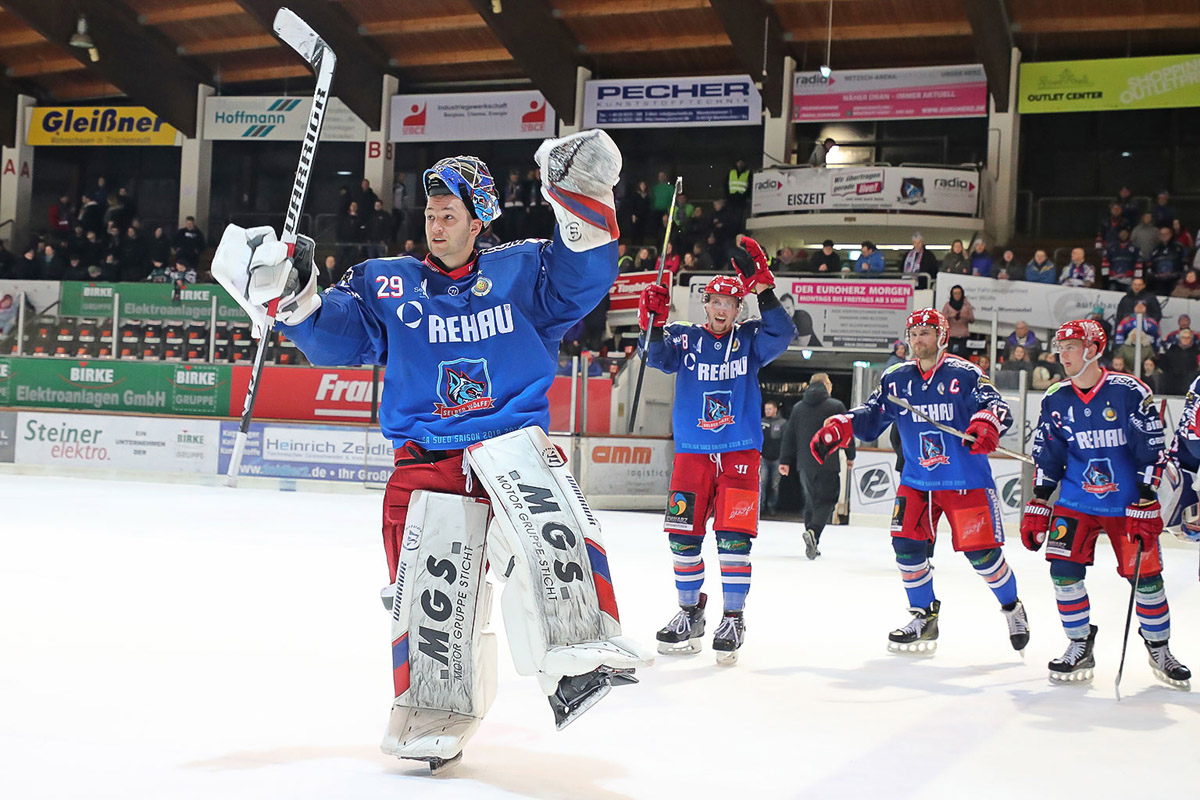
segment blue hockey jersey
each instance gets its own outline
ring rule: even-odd
[[[786,311],[777,304],[763,312],[762,319],[743,322],[721,337],[715,336],[705,326],[683,323],[665,325],[661,341],[652,337],[648,349],[647,364],[669,374],[677,373],[673,420],[673,434],[677,452],[716,453],[761,448],[763,437],[761,425],[761,394],[757,377],[759,369],[782,354],[798,333]]]
[[[548,391],[556,372],[558,347],[563,333],[594,308],[607,293],[617,274],[615,242],[577,254],[563,245],[556,227],[554,240],[522,240],[479,252],[473,261],[447,275],[431,263],[406,256],[368,260],[350,269],[338,284],[325,291],[320,309],[297,326],[280,326],[315,365],[379,364],[387,367],[379,415],[382,432],[397,447],[410,440],[430,449],[455,449],[527,426],[549,427]]]
[[[916,359],[902,362],[885,369],[879,386],[865,403],[850,410],[855,437],[865,441],[875,441],[893,421],[899,430],[904,458],[900,484],[921,490],[956,490],[994,487],[988,456],[969,453],[970,443],[945,432],[885,398],[890,395],[902,398],[940,423],[964,432],[975,413],[987,409],[1001,422],[1001,435],[1012,426],[1012,418],[1008,405],[980,369],[970,362],[956,356],[944,355],[928,373],[923,373]]]
[[[1055,384],[1044,395],[1032,454],[1036,463],[1035,488],[1053,489],[1061,484],[1058,503],[1069,509],[1099,516],[1124,516],[1126,506],[1139,498],[1139,483],[1157,489],[1164,447],[1163,423],[1149,388],[1133,376],[1105,371],[1098,384],[1086,393],[1079,390],[1068,379]]]
[[[1169,454],[1183,469],[1195,474],[1200,466],[1200,413],[1200,376],[1191,383],[1186,395],[1184,408],[1169,447]],[[1186,481],[1190,485],[1191,477]]]

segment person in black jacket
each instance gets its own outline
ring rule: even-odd
[[[763,514],[772,516],[776,513],[779,486],[782,475],[779,469],[781,447],[787,420],[779,414],[779,403],[769,400],[764,403],[762,422],[763,442],[761,451],[760,474],[760,510]]]
[[[846,413],[846,407],[842,402],[830,396],[832,384],[828,374],[818,373],[813,376],[802,398],[793,408],[785,428],[780,457],[779,471],[781,475],[789,475],[793,463],[796,467],[805,498],[805,530],[803,535],[807,558],[814,559],[820,555],[818,545],[822,531],[831,520],[840,493],[840,464],[838,458],[828,458],[820,465],[811,454],[810,445],[812,438],[829,417]],[[855,455],[854,442],[847,449],[847,467],[852,466]]]
[[[905,274],[912,274],[925,273],[932,280],[936,277],[939,265],[935,255],[925,247],[923,236],[920,232],[913,232],[912,237],[913,249],[907,253],[903,262],[903,270]]]
[[[1145,278],[1135,275],[1131,282],[1130,290],[1119,302],[1116,315],[1118,321],[1134,313],[1133,309],[1137,303],[1141,302],[1146,304],[1146,316],[1151,317],[1157,321],[1161,321],[1163,315],[1157,297],[1147,288]]]

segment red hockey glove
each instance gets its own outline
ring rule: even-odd
[[[822,428],[815,434],[810,443],[810,451],[818,464],[823,464],[825,460],[832,452],[849,445],[853,435],[852,420],[848,415],[835,415],[827,420]]]
[[[1126,507],[1126,524],[1125,535],[1131,543],[1141,542],[1143,551],[1148,551],[1156,544],[1157,538],[1163,529],[1160,503],[1156,500],[1140,500]]]
[[[1020,533],[1022,542],[1027,549],[1034,552],[1038,551],[1047,537],[1051,522],[1051,508],[1043,500],[1035,499],[1029,501],[1025,507],[1020,526]]]
[[[986,455],[995,451],[999,445],[1000,435],[1000,421],[991,411],[986,409],[976,412],[971,418],[965,433],[975,437],[975,441],[970,443],[969,453]]]
[[[731,261],[734,268],[739,275],[744,288],[749,293],[755,292],[759,286],[775,287],[775,279],[769,267],[769,262],[765,253],[757,241],[747,236],[742,236],[739,243],[741,249],[735,249]]]
[[[652,284],[645,289],[640,297],[638,319],[639,328],[643,331],[647,331],[652,323],[654,327],[662,328],[666,323],[670,305],[669,288],[659,284]]]

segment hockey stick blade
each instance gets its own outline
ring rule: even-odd
[[[332,52],[326,43],[303,19],[286,7],[281,7],[276,14],[273,23],[273,30],[280,39],[299,54],[307,61],[314,72],[319,71],[323,58]]]
[[[887,400],[899,406],[932,425],[939,430],[957,437],[967,442],[975,442],[975,437],[957,429],[936,421],[904,399],[894,395],[887,395]],[[1006,455],[1031,465],[1035,463],[1032,457],[999,445],[995,452]]]

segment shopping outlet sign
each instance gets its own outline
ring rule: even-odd
[[[1019,112],[1023,114],[1189,107],[1200,106],[1200,55],[1185,55],[1032,63],[1021,63],[1019,78]]]

